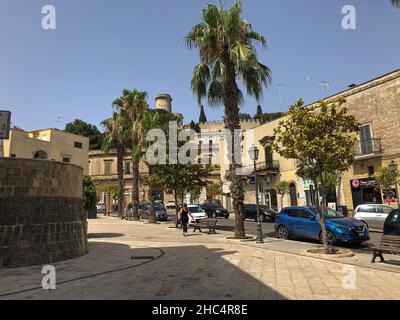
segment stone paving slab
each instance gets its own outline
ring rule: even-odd
[[[90,221],[89,227],[90,245],[90,254],[84,257],[55,264],[57,275],[57,289],[50,291],[39,289],[41,282],[41,266],[16,269],[0,269],[0,299],[157,299],[196,299],[200,300],[217,299],[227,300],[242,299],[284,300],[291,299],[400,299],[400,266],[396,271],[390,270],[371,269],[363,265],[362,254],[360,260],[350,265],[351,260],[330,261],[301,255],[296,253],[304,245],[290,241],[284,242],[269,238],[264,245],[231,241],[225,239],[229,232],[220,232],[216,235],[198,234],[184,238],[179,230],[171,229],[168,224],[151,225],[140,222],[123,221],[119,219],[106,217]],[[353,289],[346,289],[348,272],[355,274],[355,284]],[[145,261],[130,259],[134,256],[152,256],[157,258]]]

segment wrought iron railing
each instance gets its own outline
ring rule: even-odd
[[[361,157],[371,155],[377,155],[382,153],[381,139],[379,138],[371,138],[373,139],[369,139],[356,142],[356,143],[353,148],[353,152],[355,157]]]

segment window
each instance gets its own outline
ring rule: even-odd
[[[300,210],[294,209],[287,209],[286,212],[287,215],[291,217],[299,217],[299,213],[298,211]]]
[[[125,161],[125,174],[130,174],[131,172],[131,164],[128,160],[126,163]]]
[[[300,218],[304,218],[308,219],[312,216],[311,213],[307,212],[309,211],[303,210],[298,210],[298,215]]]
[[[82,149],[82,145],[83,146],[81,142],[79,142],[75,141],[74,143],[74,147],[80,149]]]
[[[66,163],[70,163],[70,159],[66,157],[65,158],[64,156],[62,161]]]
[[[390,217],[390,221],[395,223],[400,222],[400,213],[399,211],[395,211],[397,212],[395,213]]]
[[[377,211],[378,213],[389,214],[393,209],[392,207],[383,205],[378,205],[377,207]]]
[[[274,165],[273,164],[273,153],[272,149],[270,145],[269,145],[265,147],[264,152],[265,150],[265,155],[266,163],[270,166]]]
[[[376,206],[370,205],[364,205],[360,207],[358,211],[359,212],[372,213],[376,213]]]
[[[112,161],[104,161],[104,174],[106,175],[110,175],[111,173],[111,167]]]
[[[373,176],[375,172],[374,170],[374,166],[368,166],[367,170],[368,168],[368,174],[369,176]]]
[[[371,124],[368,124],[361,127],[359,133],[361,149],[362,154],[365,155],[371,154],[373,153],[372,136]]]

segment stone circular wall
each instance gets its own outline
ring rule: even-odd
[[[17,267],[51,263],[78,257],[88,253],[87,234],[87,218],[83,210],[82,193],[82,179],[83,169],[74,165],[51,161],[27,159],[16,159],[0,158],[0,267]]]

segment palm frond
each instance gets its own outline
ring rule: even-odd
[[[400,0],[391,0],[391,1],[393,5],[394,6],[398,8],[400,8]]]

